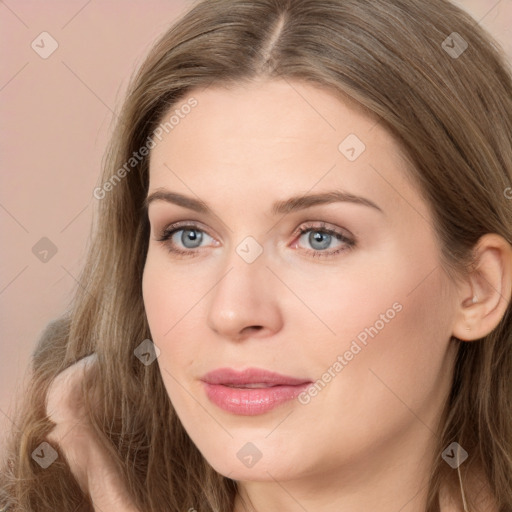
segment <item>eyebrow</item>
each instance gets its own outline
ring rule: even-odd
[[[301,195],[295,196],[285,200],[275,202],[272,206],[271,211],[272,215],[286,214],[319,205],[340,202],[346,202],[370,207],[384,213],[380,207],[369,199],[340,190],[334,190],[321,193]],[[144,208],[147,211],[151,203],[157,201],[162,201],[174,204],[194,211],[199,213],[210,214],[214,213],[205,201],[160,188],[147,196],[144,202]]]

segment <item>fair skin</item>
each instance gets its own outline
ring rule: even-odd
[[[288,510],[414,512],[425,510],[427,483],[438,421],[449,389],[457,345],[450,336],[470,342],[488,334],[504,316],[510,291],[512,259],[510,246],[498,235],[485,235],[478,244],[479,267],[470,277],[454,284],[443,271],[429,208],[407,178],[406,164],[395,141],[375,120],[324,90],[309,85],[276,81],[242,86],[231,90],[213,87],[193,93],[199,105],[165,136],[151,152],[149,194],[163,189],[207,202],[212,213],[199,212],[158,199],[149,203],[151,231],[143,282],[144,301],[153,341],[161,351],[157,360],[165,387],[183,425],[202,454],[218,472],[238,481],[245,506],[238,496],[234,512]],[[199,377],[216,368],[261,368],[316,382],[348,351],[359,334],[376,325],[379,332],[353,357],[344,356],[343,367],[307,405],[292,399],[265,413],[247,416],[225,411],[209,400]],[[341,190],[371,200],[378,208],[350,202],[334,202],[276,215],[271,212],[272,203],[296,196]],[[350,134],[355,134],[367,148],[352,162],[337,147]],[[255,239],[263,252],[250,264],[235,249],[249,235]],[[248,441],[256,446],[262,458],[249,468],[236,456]],[[172,247],[189,253],[186,257],[169,251],[172,243],[157,240],[170,224],[182,221]],[[442,511],[463,510],[458,495],[443,501]],[[203,234],[196,248],[184,246],[181,234]],[[355,243],[352,247],[324,231],[331,228]],[[114,481],[111,492],[128,496],[119,481]],[[331,257],[318,255],[342,249]],[[301,236],[297,227],[310,229]],[[96,465],[108,464],[98,456]],[[470,303],[475,293],[480,301]]]

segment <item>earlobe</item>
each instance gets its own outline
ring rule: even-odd
[[[453,336],[464,341],[473,341],[483,338],[495,329],[505,315],[510,304],[512,291],[512,246],[502,237],[494,233],[484,235],[480,238],[475,248],[475,261],[474,268],[464,282],[459,291],[460,305],[453,329]]]

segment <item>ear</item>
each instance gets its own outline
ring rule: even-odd
[[[458,287],[458,307],[454,322],[452,336],[464,341],[472,341],[483,338],[495,329],[505,314],[510,303],[512,292],[512,246],[501,236],[494,233],[489,233],[481,237],[474,248],[475,261],[473,269],[466,277]]]

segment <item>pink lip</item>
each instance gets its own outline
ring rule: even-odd
[[[281,404],[297,397],[311,382],[310,380],[287,376],[261,369],[250,368],[240,372],[229,368],[221,368],[208,373],[199,380],[204,382],[206,394],[211,401],[219,407],[229,412],[240,415],[255,415],[267,412]],[[252,388],[243,387],[252,384],[260,384],[264,387]]]

